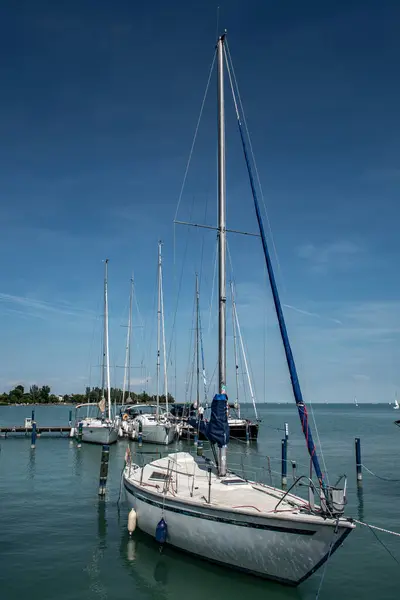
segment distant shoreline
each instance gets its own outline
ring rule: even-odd
[[[0,406],[21,407],[31,407],[52,406],[58,406],[62,407],[69,406],[75,406],[77,405],[73,403],[63,402],[59,402],[37,403],[10,403],[0,402]]]

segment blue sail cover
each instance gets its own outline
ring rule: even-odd
[[[229,439],[229,429],[227,411],[227,403],[228,399],[226,394],[216,394],[212,400],[210,421],[209,421],[206,434],[210,442],[215,443],[220,447],[228,445]]]
[[[226,446],[229,442],[229,429],[227,411],[227,407],[228,397],[224,392],[223,394],[216,394],[212,400],[210,420],[207,422],[195,419],[189,419],[189,424],[204,435],[211,443],[216,443],[219,447]]]

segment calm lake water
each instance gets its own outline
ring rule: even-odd
[[[97,494],[101,447],[85,445],[80,449],[69,439],[52,439],[41,436],[35,451],[30,450],[30,438],[0,440],[0,600],[19,600],[23,597],[32,600],[115,600],[131,598],[138,600],[177,600],[181,598],[231,600],[239,599],[264,600],[314,599],[323,573],[322,569],[296,590],[244,575],[189,557],[168,547],[160,554],[155,540],[136,531],[131,541],[126,530],[128,508],[123,501],[118,505],[121,473],[127,441],[120,442],[111,448],[107,498],[99,501]],[[372,406],[316,405],[314,409],[328,470],[331,480],[344,473],[348,475],[349,494],[348,515],[375,525],[400,531],[400,428],[392,424],[397,414],[389,405]],[[399,597],[400,568],[367,528],[358,526],[328,563],[320,595],[321,599],[393,599]],[[271,457],[271,471],[278,471],[283,423],[288,421],[290,431],[289,458],[298,461],[298,474],[307,472],[307,457],[295,407],[291,405],[262,405],[259,410],[263,419],[258,443],[250,445],[235,443],[230,444],[230,460],[239,469],[249,466],[268,483],[270,477],[267,456]],[[393,481],[382,481],[365,472],[362,493],[357,490],[355,474],[354,436],[360,437],[362,442],[362,461],[370,470]],[[69,407],[35,407],[38,425],[67,424]],[[31,416],[30,407],[0,407],[0,425],[22,425],[25,416]],[[400,539],[379,532],[379,537],[400,562]],[[181,442],[178,447],[183,450],[186,444]],[[132,452],[139,451],[132,442]]]

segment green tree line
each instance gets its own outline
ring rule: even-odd
[[[8,393],[0,394],[0,405],[17,404],[57,404],[64,402],[76,404],[88,402],[99,402],[102,396],[101,388],[97,387],[87,387],[84,394],[66,394],[61,397],[52,393],[50,386],[45,385],[41,387],[34,385],[30,386],[29,391],[22,385],[18,385]],[[128,399],[128,392],[125,392],[124,403],[141,404],[151,404],[156,402],[156,396],[150,395],[144,391],[138,394],[131,392]],[[111,388],[111,402],[122,403],[123,393],[121,389],[117,388]],[[174,399],[172,395],[168,393],[168,402],[173,403]],[[165,394],[160,397],[160,403],[165,403]]]

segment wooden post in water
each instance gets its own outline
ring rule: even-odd
[[[288,423],[284,423],[284,426],[285,438],[288,443],[289,436],[289,432]]]
[[[287,440],[282,438],[281,443],[281,457],[282,461],[281,468],[281,478],[282,488],[285,488],[287,484]]]
[[[72,424],[72,410],[69,410],[69,425],[71,428]]]
[[[356,464],[357,482],[362,482],[363,477],[362,475],[362,471],[361,450],[361,445],[360,438],[355,438],[355,448]]]
[[[83,432],[83,424],[81,421],[78,425],[78,429],[77,440],[78,441],[77,446],[79,448],[81,448]]]
[[[297,466],[296,461],[291,461],[292,467],[293,482],[294,481],[295,481],[297,477]]]
[[[32,423],[31,442],[31,449],[35,449],[37,433],[36,427],[36,423],[34,420]]]
[[[100,469],[99,486],[99,490],[98,492],[99,496],[104,496],[106,493],[106,489],[108,473],[109,459],[109,445],[105,444],[102,447],[101,462]]]

